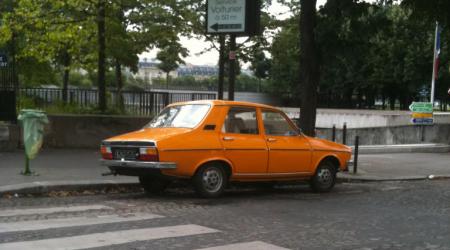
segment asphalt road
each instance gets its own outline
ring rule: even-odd
[[[36,197],[0,199],[0,249],[52,249],[58,247],[108,249],[198,249],[216,247],[212,249],[390,249],[450,249],[450,180],[435,180],[431,181],[364,183],[339,184],[332,193],[324,194],[312,194],[307,186],[295,186],[279,187],[272,190],[252,188],[240,188],[229,191],[223,198],[211,200],[197,198],[191,190],[178,189],[169,190],[163,197],[148,197],[141,193],[76,196],[68,197]]]

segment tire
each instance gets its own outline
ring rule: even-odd
[[[163,179],[160,177],[140,176],[139,179],[141,185],[144,189],[147,194],[159,195],[162,194],[167,187],[170,183],[170,181]]]
[[[219,164],[207,164],[199,169],[193,178],[193,183],[195,190],[200,197],[209,198],[214,198],[218,197],[223,193],[228,182],[228,176],[224,168]]]
[[[313,191],[322,193],[324,192],[328,192],[334,187],[336,180],[336,167],[332,163],[328,161],[323,161],[325,162],[321,162],[316,170],[316,172],[312,178],[310,182],[310,185]]]

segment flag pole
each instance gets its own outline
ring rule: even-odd
[[[437,73],[436,67],[437,45],[438,28],[439,28],[438,22],[436,22],[435,36],[434,43],[434,47],[433,66],[432,76],[431,87],[431,92],[430,103],[431,101],[433,108],[434,106],[435,86],[436,73]]]

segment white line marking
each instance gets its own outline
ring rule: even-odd
[[[254,242],[249,242],[232,244],[214,247],[198,249],[199,250],[232,250],[236,249],[236,250],[240,249],[251,250],[290,250],[287,248],[279,247],[275,245],[270,244],[260,241],[252,241]]]
[[[60,212],[74,212],[90,210],[92,210],[113,209],[114,208],[102,205],[89,205],[85,206],[78,206],[62,207],[40,208],[17,209],[7,210],[0,210],[0,217],[11,216],[27,215],[40,214],[48,214]]]
[[[109,246],[119,244],[123,244],[138,241],[142,241],[166,238],[187,236],[220,232],[217,230],[192,224],[187,225],[183,225],[163,227],[139,229],[133,230],[127,230],[112,232],[98,233],[86,235],[49,239],[32,241],[16,242],[0,244],[0,250],[21,249],[46,250],[50,249],[55,250],[70,250]]]
[[[39,220],[25,221],[5,223],[0,223],[0,233],[11,232],[48,229],[57,228],[79,226],[85,226],[99,224],[115,223],[145,220],[159,218],[163,218],[163,216],[152,214],[130,214],[130,216],[123,217],[118,215],[110,215],[91,217],[67,218],[55,219]]]

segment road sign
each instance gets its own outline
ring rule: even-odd
[[[412,118],[433,118],[433,113],[412,113]]]
[[[260,11],[261,1],[259,0],[207,0],[207,14],[206,31],[210,34],[230,34],[253,35],[259,34]]]
[[[8,64],[8,60],[6,55],[4,54],[0,54],[0,67],[6,67]]]
[[[245,23],[246,11],[246,0],[208,0],[207,5],[207,33],[243,33],[245,30],[246,21]]]
[[[432,125],[434,123],[434,119],[432,118],[412,118],[411,121],[413,124],[418,125]]]
[[[413,102],[409,107],[410,111],[417,113],[432,113],[433,111],[433,107],[432,103],[428,102]]]

